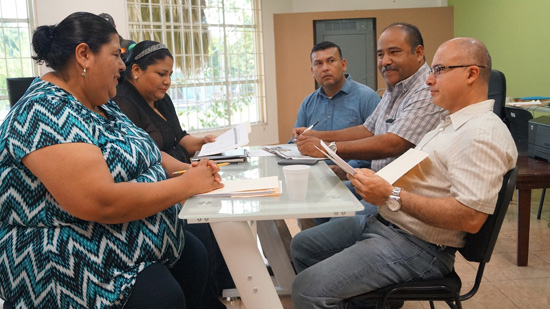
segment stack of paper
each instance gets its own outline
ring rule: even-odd
[[[519,107],[526,106],[541,106],[544,104],[539,100],[532,100],[534,101],[518,102],[512,102],[506,103],[507,105]]]
[[[227,181],[223,181],[224,187],[207,193],[196,195],[202,197],[246,197],[269,196],[280,196],[281,192],[281,183],[276,175],[269,177],[265,177],[253,179],[242,179]]]

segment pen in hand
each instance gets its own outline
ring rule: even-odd
[[[314,128],[318,123],[320,121],[317,121],[311,125],[304,130],[301,135],[302,135],[307,132]],[[299,136],[295,138],[293,140],[294,144],[297,140]]]
[[[172,175],[179,175],[184,173],[188,170],[180,170],[182,171],[177,171],[172,173]],[[217,167],[229,165],[231,163],[221,163],[216,165],[219,166]]]

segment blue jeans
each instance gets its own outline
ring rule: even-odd
[[[378,213],[378,207],[372,204],[365,201],[360,195],[356,193],[355,189],[356,188],[352,186],[350,181],[349,180],[347,181],[343,181],[346,186],[352,193],[361,203],[364,207],[365,208],[361,211],[356,212],[356,215],[370,215]],[[316,225],[320,225],[327,222],[333,218],[315,218],[313,219]]]
[[[422,240],[392,225],[387,226],[378,221],[375,214],[370,216],[358,216],[334,219],[326,223],[298,233],[291,242],[291,252],[295,269],[299,272],[292,286],[292,301],[296,309],[313,308],[337,308],[342,300],[392,284],[414,280],[441,278],[452,270],[454,263],[455,249],[440,247]]]

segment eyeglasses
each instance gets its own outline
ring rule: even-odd
[[[460,65],[446,66],[442,66],[436,65],[431,68],[430,69],[430,73],[431,73],[436,77],[441,74],[442,71],[444,70],[458,68],[468,67],[472,66],[476,66],[480,68],[486,68],[486,66],[482,65],[478,65],[473,64],[469,65]]]

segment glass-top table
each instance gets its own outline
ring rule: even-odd
[[[277,292],[288,295],[295,275],[273,220],[292,218],[308,218],[352,216],[358,211],[363,210],[363,206],[326,164],[322,161],[311,167],[309,176],[307,198],[303,201],[289,201],[282,166],[277,164],[278,157],[250,157],[247,163],[235,164],[221,167],[221,175],[223,180],[277,176],[282,183],[282,196],[274,197],[222,198],[218,197],[194,197],[187,199],[179,215],[180,219],[185,219],[190,223],[210,223],[241,298],[247,308],[282,308]],[[279,286],[275,286],[268,273],[263,260],[258,249],[255,232],[256,228],[265,255],[269,262]]]
[[[223,180],[277,176],[282,183],[283,192],[281,196],[275,197],[232,198],[198,197],[189,198],[180,214],[180,218],[186,219],[191,223],[230,221],[267,220],[272,219],[330,217],[344,215],[348,212],[353,212],[364,209],[356,198],[352,195],[344,184],[323,161],[311,167],[308,183],[308,190],[306,200],[300,201],[293,201],[289,200],[282,170],[282,166],[277,165],[278,157],[251,157],[248,162],[241,164],[235,164],[221,167],[221,175]]]

